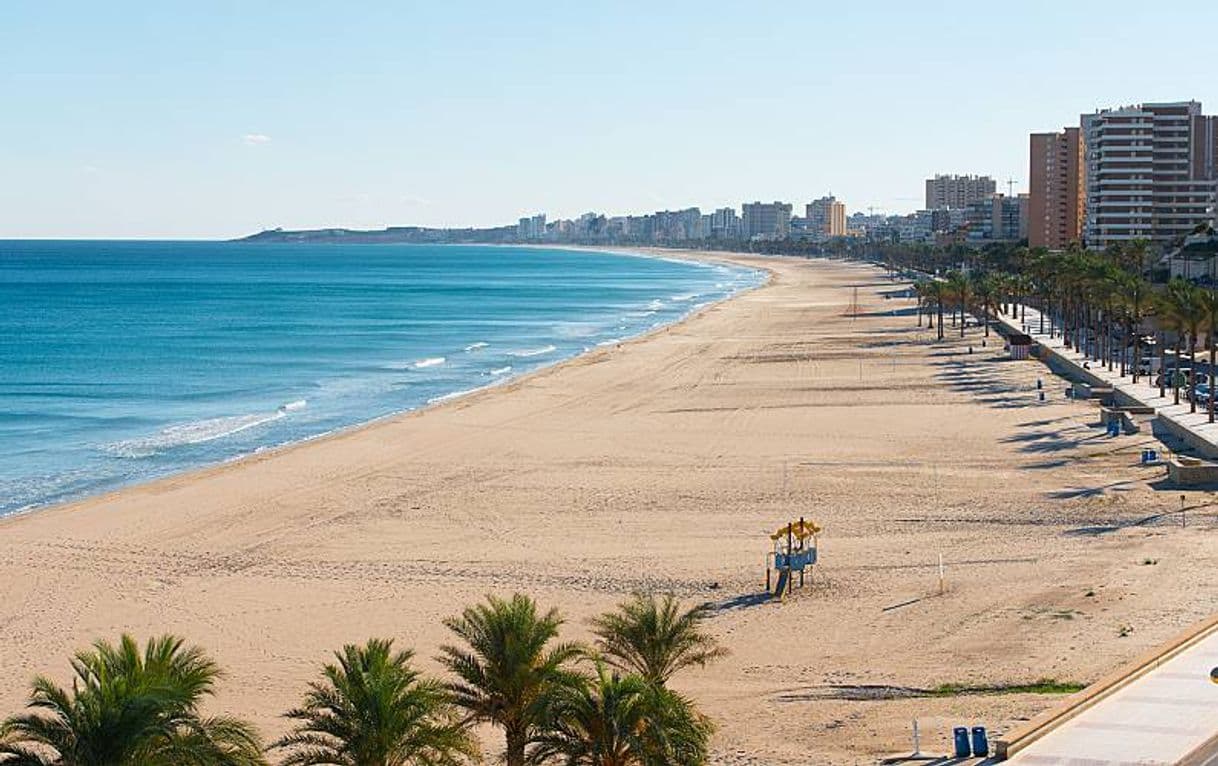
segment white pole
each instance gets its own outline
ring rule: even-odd
[[[938,565],[939,587],[939,593],[942,594],[945,592],[945,575],[943,557],[941,551],[938,555]]]
[[[918,720],[915,718],[913,721],[913,757],[921,757],[920,746],[920,736]]]

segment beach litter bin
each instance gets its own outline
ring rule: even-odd
[[[972,755],[975,757],[988,757],[989,753],[988,739],[985,727],[981,726],[974,726],[972,729]]]
[[[954,757],[959,758],[968,758],[971,752],[970,747],[969,731],[967,727],[956,727],[953,729],[954,747]]]

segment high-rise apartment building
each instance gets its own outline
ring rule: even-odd
[[[842,237],[846,235],[846,212],[844,204],[832,196],[827,196],[807,204],[805,209],[809,229],[826,237]]]
[[[972,203],[966,208],[965,221],[968,227],[967,239],[971,241],[1018,241],[1027,236],[1027,222],[1028,200],[1027,194],[1012,197],[1002,194],[997,194],[984,200]]]
[[[709,235],[714,238],[727,240],[738,239],[741,235],[741,221],[734,208],[726,207],[715,210],[711,215]]]
[[[1086,178],[1086,205],[1084,234],[1087,245],[1095,247],[1141,238],[1162,243],[1191,232],[1198,224],[1213,220],[1218,181],[1215,117],[1202,116],[1200,102],[1150,103],[1099,111],[1081,116]]]
[[[788,238],[792,208],[792,204],[780,202],[764,203],[759,202],[742,204],[742,226],[745,238],[761,237],[767,239],[784,239]]]
[[[540,239],[546,236],[546,217],[544,213],[530,217],[518,219],[517,236],[519,240],[536,239]]]
[[[1063,250],[1072,242],[1082,242],[1083,236],[1085,185],[1083,142],[1079,128],[1069,127],[1059,132],[1030,134],[1029,196],[1028,207],[1028,243],[1030,247],[1043,247],[1053,250]]]
[[[992,196],[996,193],[996,182],[990,176],[956,175],[938,175],[927,180],[925,186],[926,209],[931,210],[946,208],[963,208]]]

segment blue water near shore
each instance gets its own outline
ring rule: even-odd
[[[232,458],[433,403],[517,376],[678,319],[700,306],[761,282],[761,273],[744,269],[604,253],[470,246],[314,245],[180,242],[0,241],[0,515],[81,496]]]

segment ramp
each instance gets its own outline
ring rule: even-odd
[[[779,574],[776,588],[772,595],[773,597],[781,599],[785,594],[789,577],[789,572],[785,569],[779,571]]]

